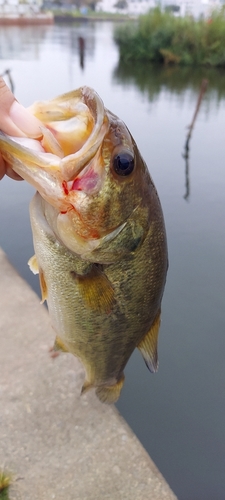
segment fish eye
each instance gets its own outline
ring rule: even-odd
[[[134,168],[134,158],[132,154],[128,152],[123,152],[121,153],[116,155],[113,160],[113,167],[116,173],[121,176],[126,176],[131,174]]]

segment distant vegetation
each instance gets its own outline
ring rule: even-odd
[[[210,19],[202,19],[196,20],[189,16],[181,17],[175,17],[172,13],[163,11],[157,8],[144,15],[140,16],[136,23],[131,23],[118,27],[115,31],[114,38],[119,47],[121,60],[126,62],[135,61],[163,62],[167,64],[196,65],[221,66],[225,66],[225,9],[223,6],[219,11],[215,11],[212,15]]]
[[[116,13],[109,13],[102,11],[95,11],[89,7],[85,10],[73,9],[69,10],[57,8],[51,9],[51,13],[52,12],[56,21],[56,22],[61,21],[74,21],[82,19],[91,20],[109,20],[116,21],[127,20],[128,16],[124,14]]]

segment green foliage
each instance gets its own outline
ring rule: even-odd
[[[175,17],[171,12],[163,11],[158,7],[141,16],[136,23],[132,22],[124,26],[118,27],[115,31],[114,38],[119,47],[121,60],[126,62],[135,61],[163,62],[167,64],[198,65],[221,66],[225,66],[225,9],[224,7],[214,12],[210,19],[203,19],[195,20],[189,16],[181,17]]]
[[[0,469],[0,500],[9,500],[8,491],[9,487],[12,482],[12,475],[6,471]]]
[[[8,489],[3,489],[5,490],[0,491],[0,500],[9,500],[8,491]]]
[[[126,0],[119,0],[114,4],[114,8],[115,7],[119,9],[125,9],[129,6],[128,5]]]

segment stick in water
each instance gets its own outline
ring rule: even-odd
[[[188,200],[190,193],[189,172],[189,144],[194,126],[201,103],[203,97],[207,89],[208,84],[208,80],[204,79],[202,81],[200,90],[193,118],[191,123],[189,127],[188,126],[189,130],[187,137],[185,145],[185,151],[183,156],[185,159],[185,170],[186,188],[186,192],[184,196],[184,199]]]

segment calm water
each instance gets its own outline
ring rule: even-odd
[[[38,99],[48,99],[84,84],[94,87],[102,97],[106,106],[123,119],[131,130],[148,165],[160,195],[167,227],[170,262],[168,280],[163,302],[163,318],[159,344],[160,368],[157,376],[150,375],[138,352],[134,353],[126,369],[126,381],[118,407],[178,496],[180,500],[225,500],[225,306],[224,299],[225,277],[225,261],[224,257],[225,239],[224,223],[225,217],[225,72],[199,71],[172,68],[134,67],[119,66],[117,49],[112,40],[113,26],[109,23],[80,25],[34,28],[0,27],[0,74],[8,67],[12,70],[16,97],[26,106]],[[0,244],[22,276],[38,291],[38,282],[28,269],[26,262],[33,252],[28,213],[28,204],[33,192],[31,186],[6,179],[0,183]],[[201,107],[190,144],[189,165],[183,157],[185,137],[194,113],[201,81],[205,77],[209,78],[209,88]],[[84,60],[79,57],[78,36],[83,36],[86,42]]]

